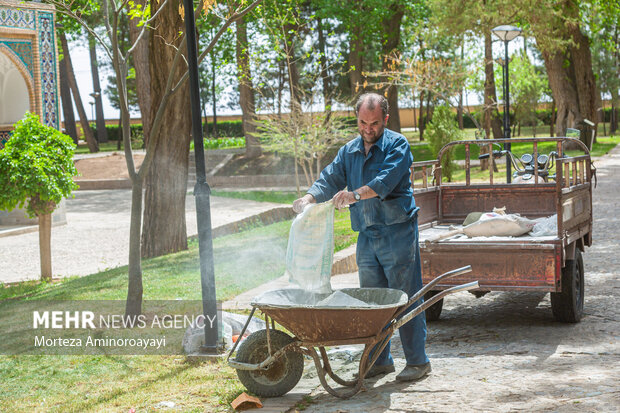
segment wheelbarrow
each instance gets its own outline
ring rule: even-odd
[[[266,303],[257,298],[252,304],[252,310],[239,336],[242,337],[257,308],[265,315],[266,328],[255,332],[243,340],[235,358],[231,358],[241,340],[236,342],[229,354],[227,360],[230,366],[236,369],[239,379],[249,391],[263,397],[274,397],[283,395],[295,387],[302,375],[304,367],[304,354],[313,359],[322,386],[331,394],[340,398],[350,398],[362,389],[365,376],[389,341],[394,331],[449,294],[478,288],[478,281],[452,287],[442,291],[413,309],[409,308],[443,279],[457,276],[471,271],[470,265],[440,275],[411,297],[399,290],[382,288],[355,288],[338,290],[352,298],[367,302],[371,302],[373,306],[358,306],[329,307],[308,304],[322,297],[314,297],[306,303],[286,304],[286,297],[304,290],[277,290],[265,294],[276,294],[276,303]],[[361,357],[357,378],[347,381],[335,374],[331,367],[325,347],[338,345],[365,344]],[[345,388],[335,389],[327,382],[326,375]],[[275,328],[276,322],[294,335]]]

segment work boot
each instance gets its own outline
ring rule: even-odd
[[[366,375],[365,378],[369,378],[380,375],[385,374],[391,373],[395,371],[395,368],[393,364],[389,364],[391,365],[373,365]],[[356,379],[358,378],[358,373],[354,373],[353,377]]]
[[[427,375],[431,370],[431,365],[429,361],[427,363],[419,365],[408,365],[395,377],[399,381],[413,381],[418,380]]]

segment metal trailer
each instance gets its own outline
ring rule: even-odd
[[[447,269],[471,263],[472,271],[468,276],[469,280],[478,280],[480,285],[477,296],[490,291],[541,291],[551,293],[552,312],[557,320],[565,322],[578,322],[583,312],[584,294],[584,271],[582,251],[592,244],[592,179],[595,174],[588,148],[580,141],[572,137],[509,139],[512,143],[527,142],[532,144],[534,159],[539,155],[538,144],[554,141],[557,154],[555,168],[555,182],[539,182],[537,169],[531,184],[498,183],[492,167],[488,168],[488,181],[484,183],[473,183],[470,150],[474,145],[486,148],[492,153],[494,144],[503,144],[506,139],[486,140],[469,140],[450,143],[441,150],[437,160],[412,163],[411,178],[419,178],[413,191],[419,210],[420,243],[423,278],[425,284]],[[544,237],[491,237],[487,239],[457,237],[441,239],[440,233],[450,231],[450,225],[461,224],[470,212],[478,211],[485,212],[505,206],[508,213],[516,213],[531,219],[557,214],[557,235]],[[466,174],[464,183],[443,183],[440,160],[451,148],[464,144]],[[443,300],[439,301],[426,311],[427,320],[439,319]],[[443,280],[426,295],[426,299],[455,284],[452,280]],[[569,142],[583,151],[583,156],[565,156],[564,145]]]

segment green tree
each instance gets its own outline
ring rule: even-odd
[[[27,112],[24,118],[16,123],[11,138],[0,153],[0,209],[11,210],[26,203],[26,211],[30,217],[38,217],[41,264],[41,277],[48,280],[52,279],[51,258],[51,215],[63,198],[69,196],[77,186],[72,179],[77,173],[73,160],[75,145],[70,137],[53,128],[42,124],[37,115]]]
[[[597,76],[597,85],[601,93],[611,97],[610,135],[618,130],[618,110],[620,103],[620,2],[612,0],[595,0],[585,14],[591,28],[592,48],[592,61],[594,70]],[[600,110],[605,109],[603,104]]]
[[[432,120],[428,126],[427,131],[427,135],[429,142],[429,146],[433,155],[437,157],[442,148],[447,144],[453,141],[458,140],[462,137],[462,133],[454,119],[454,114],[449,106],[442,105],[436,108]],[[453,147],[443,153],[441,160],[440,158],[441,166],[442,176],[446,178],[450,183],[455,166],[453,160]]]

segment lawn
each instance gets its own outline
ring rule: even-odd
[[[229,403],[244,389],[237,379],[236,372],[223,362],[209,363],[198,363],[190,361],[183,356],[36,356],[23,355],[19,356],[0,356],[0,411],[128,411],[133,408],[138,411],[159,409],[159,402],[175,402],[175,408],[184,411],[230,411]],[[218,300],[226,300],[283,274],[290,220],[266,226],[255,227],[241,233],[214,239],[214,258],[217,296]],[[0,288],[0,315],[15,300],[122,300],[126,297],[127,267],[121,267],[79,278],[75,278],[52,284],[33,282]],[[170,299],[199,300],[201,295],[197,241],[191,241],[187,251],[153,259],[143,260],[144,300]],[[336,249],[341,249],[356,242],[356,234],[350,230],[348,210],[336,211],[335,228]],[[288,203],[295,199],[295,194],[244,193],[228,194],[218,194]]]

